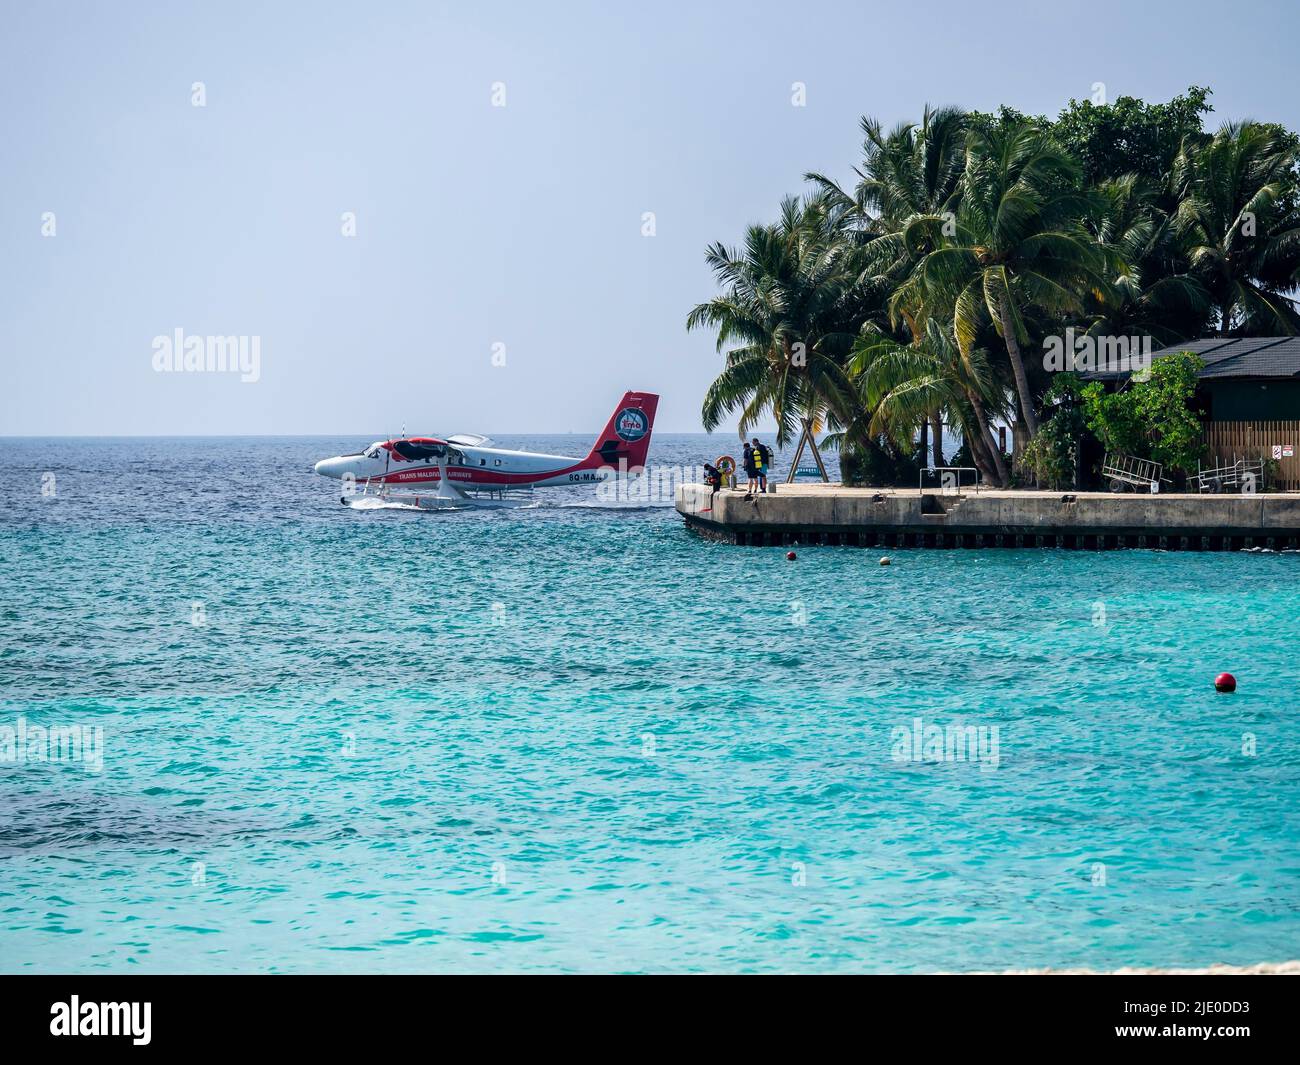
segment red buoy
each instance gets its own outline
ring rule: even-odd
[[[787,551],[786,557],[788,561],[794,561],[797,557],[796,552],[792,551]]]
[[[1234,676],[1230,673],[1225,672],[1218,675],[1214,681],[1214,686],[1217,691],[1227,693],[1234,692],[1236,688],[1236,681]]]

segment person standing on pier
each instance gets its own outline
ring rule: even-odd
[[[742,463],[747,479],[746,498],[751,498],[754,491],[757,473],[756,464],[756,455],[750,443],[746,442],[743,449]]]
[[[759,494],[766,494],[768,490],[767,480],[772,458],[772,451],[755,437],[752,442],[752,448],[759,490]]]

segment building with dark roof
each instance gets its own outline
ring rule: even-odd
[[[1231,459],[1238,456],[1277,461],[1273,484],[1291,490],[1300,489],[1300,337],[1213,337],[1174,345],[1153,353],[1153,360],[1174,352],[1191,351],[1206,363],[1199,375],[1197,402],[1205,427],[1205,439],[1209,457]],[[1116,382],[1128,379],[1128,371],[1100,371],[1084,375],[1089,379]]]
[[[1191,351],[1207,364],[1200,374],[1203,409],[1208,421],[1286,421],[1300,419],[1300,337],[1233,338],[1219,337],[1186,342],[1154,352],[1153,358],[1180,351]],[[1089,379],[1114,380],[1126,378],[1128,373],[1120,371],[1088,374]]]

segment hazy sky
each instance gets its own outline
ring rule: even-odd
[[[1053,114],[1103,81],[1107,92],[1163,100],[1196,83],[1214,88],[1215,121],[1252,116],[1300,127],[1293,72],[1300,17],[1291,3],[863,3],[438,3],[418,2],[0,3],[0,434],[340,433],[596,431],[626,388],[661,392],[660,431],[698,431],[701,395],[720,365],[710,336],[684,331],[686,312],[715,291],[702,252],[713,239],[733,243],[816,168],[848,180],[859,150],[861,113],[892,122],[919,115],[926,102]],[[235,374],[154,372],[154,337],[184,334],[260,337],[260,379],[246,384]],[[806,107],[791,106],[792,82],[806,83]],[[203,82],[207,106],[193,107],[193,83]],[[356,236],[343,236],[344,212],[355,214]],[[654,212],[655,236],[642,236],[644,212]],[[505,107],[493,106],[493,83],[504,83]]]

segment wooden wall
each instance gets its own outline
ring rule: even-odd
[[[1290,491],[1300,490],[1300,420],[1260,421],[1207,422],[1203,435],[1208,454],[1202,465],[1228,464],[1237,457],[1272,460],[1274,446],[1289,445],[1292,450],[1291,456],[1277,460],[1277,467],[1269,486]]]

